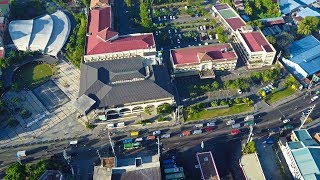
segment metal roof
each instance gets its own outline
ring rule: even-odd
[[[317,1],[318,0],[281,0],[279,1],[280,5],[280,9],[282,14],[288,14],[295,9],[301,6],[303,6],[311,4]]]
[[[84,94],[80,96],[73,104],[82,114],[86,114],[87,111],[95,104],[95,100],[91,99],[91,98]]]
[[[97,62],[90,62],[81,65],[81,71],[79,97],[80,95],[85,94],[96,101],[99,107],[104,107],[122,105],[127,103],[138,102],[149,100],[153,100],[165,98],[173,98],[172,91],[172,86],[171,86],[168,73],[163,65],[151,65],[152,61],[139,56],[138,57],[105,61]]]
[[[320,17],[320,11],[318,9],[310,7],[301,7],[300,6],[299,11],[296,16],[299,16],[303,18],[308,17],[306,16],[311,16]]]
[[[320,174],[320,169],[319,171],[320,165],[320,148],[313,148],[303,147],[305,148],[296,149],[291,151],[295,160],[304,179],[315,179],[311,177],[319,176]]]
[[[65,43],[69,35],[71,27],[70,21],[66,14],[62,11],[58,11],[50,15],[45,15],[41,17],[35,19],[29,20],[14,20],[9,23],[9,33],[14,43],[18,50],[26,51],[27,50],[37,51],[38,50],[42,51],[46,54],[53,55],[51,56],[56,56],[61,49]]]
[[[291,46],[289,48],[289,52],[291,57],[289,60],[297,64],[306,72],[308,76],[320,71],[320,41],[315,38],[314,36],[310,35],[300,40],[293,42]]]

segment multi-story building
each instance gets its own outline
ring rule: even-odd
[[[219,18],[219,19],[229,31],[231,33],[231,37],[236,41],[235,44],[239,50],[241,54],[241,58],[245,60],[248,68],[260,68],[268,65],[272,65],[276,54],[276,51],[272,45],[268,41],[261,31],[255,27],[247,26],[246,24],[233,8],[232,8],[227,4],[217,4],[212,7],[214,12],[214,16]]]
[[[190,47],[178,49],[174,49],[170,50],[170,59],[173,66],[174,74],[177,76],[181,76],[194,75],[199,74],[201,78],[205,78],[214,77],[213,75],[215,70],[234,70],[236,66],[238,58],[231,44],[227,43],[222,44],[213,44],[204,46]],[[213,72],[211,73],[204,73],[206,72]]]
[[[150,58],[155,58],[156,50],[154,38],[152,33],[139,33],[135,34],[121,35],[112,28],[112,15],[111,6],[107,6],[102,8],[99,7],[91,10],[89,14],[88,21],[88,28],[84,60],[86,62],[99,61],[133,57],[136,56],[147,56]]]
[[[235,32],[236,36],[235,40],[238,41],[237,44],[239,48],[239,49],[244,56],[241,57],[245,58],[245,60],[248,68],[262,68],[260,67],[272,65],[276,55],[276,51],[272,45],[271,45],[263,34],[260,30],[256,30],[250,26],[245,26],[247,27],[242,27]]]

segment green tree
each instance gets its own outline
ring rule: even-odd
[[[253,26],[253,27],[257,27],[261,29],[263,27],[262,22],[261,22],[258,20],[254,20],[252,21],[248,21],[247,24]]]
[[[132,0],[124,0],[125,4],[128,8],[132,7]]]
[[[246,8],[244,10],[247,15],[252,15],[253,11],[251,6],[249,5],[244,7]]]
[[[211,85],[212,90],[218,90],[220,85],[219,84],[217,81],[214,81]]]
[[[220,103],[221,106],[223,106],[227,105],[227,102],[223,100],[221,100]]]
[[[82,0],[83,4],[88,8],[90,7],[90,0]]]
[[[26,178],[25,167],[24,165],[21,165],[17,162],[15,162],[6,169],[6,176],[3,178],[6,180],[24,180]]]
[[[319,21],[318,17],[306,16],[308,17],[304,18],[301,22],[299,22],[298,26],[297,33],[304,35],[308,35],[317,30],[318,30],[319,25]]]
[[[142,27],[144,27],[146,31],[150,31],[152,27],[152,21],[150,17],[149,16],[148,10],[149,4],[145,1],[141,0],[140,3],[140,14],[139,14],[141,19],[141,23]]]
[[[234,99],[234,101],[237,105],[238,104],[242,103],[242,99],[237,97],[237,98]]]
[[[260,1],[262,0],[255,0],[254,2],[255,6],[257,9],[261,9],[262,2]]]
[[[8,59],[6,58],[0,58],[0,67],[5,69],[5,68],[9,67]]]
[[[234,101],[231,99],[228,100],[228,105],[231,106],[233,105]]]
[[[272,44],[273,46],[276,42],[276,38],[274,36],[270,35],[269,35],[265,38],[267,38],[268,42]]]
[[[213,101],[210,103],[211,107],[215,107],[218,106],[218,102],[217,101]]]

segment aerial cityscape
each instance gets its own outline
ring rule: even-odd
[[[316,0],[150,0],[0,0],[0,179],[9,180],[214,180],[320,180],[320,6],[320,2]]]

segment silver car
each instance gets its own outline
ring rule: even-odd
[[[230,120],[226,122],[226,125],[231,125],[235,124],[235,120]]]
[[[237,124],[233,124],[231,127],[234,129],[240,128],[241,125],[239,123]]]

